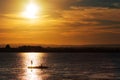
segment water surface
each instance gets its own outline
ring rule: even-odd
[[[116,80],[120,79],[120,54],[118,53],[0,53],[0,80]],[[31,60],[33,61],[33,65],[36,66],[42,64],[46,65],[50,67],[49,69],[29,69],[26,67],[31,66]]]

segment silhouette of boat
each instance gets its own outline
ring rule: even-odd
[[[43,66],[42,64],[39,66],[32,66],[33,62],[31,59],[31,66],[28,66],[29,69],[46,69],[50,67],[47,66]]]
[[[28,68],[33,69],[48,69],[50,67],[46,66],[28,66]]]

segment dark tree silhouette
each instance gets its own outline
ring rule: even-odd
[[[11,48],[9,44],[7,44],[5,48],[8,49],[10,49]]]

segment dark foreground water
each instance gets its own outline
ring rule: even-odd
[[[120,53],[0,53],[0,80],[119,80],[120,78]],[[33,65],[38,65],[42,64],[46,65],[50,67],[49,69],[28,69],[27,67],[31,65],[31,60],[33,60]]]

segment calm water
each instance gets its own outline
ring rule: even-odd
[[[118,53],[0,53],[0,80],[116,80],[120,79],[120,54]],[[31,65],[31,60],[33,60],[33,65],[38,65],[42,64],[46,65],[50,67],[49,69],[28,69],[27,67]]]

